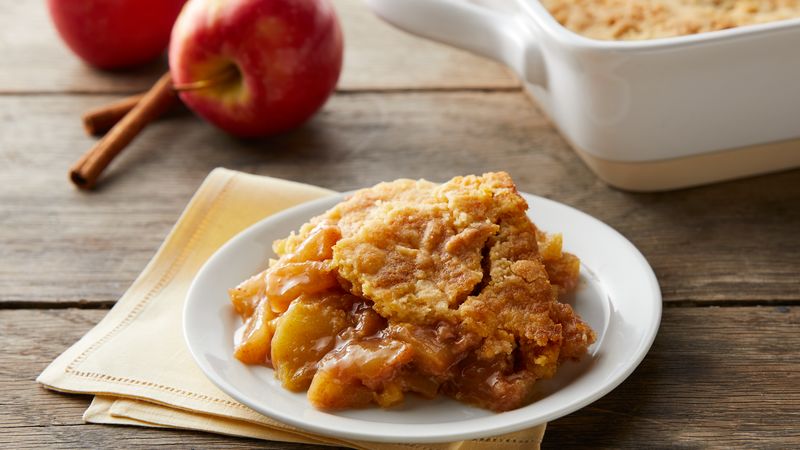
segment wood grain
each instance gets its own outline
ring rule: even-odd
[[[647,448],[800,448],[800,350],[800,307],[751,307],[744,308],[665,308],[661,329],[652,349],[635,373],[608,396],[573,414],[548,425],[544,448],[562,449],[591,447],[596,449]]]
[[[506,68],[498,64],[461,51],[415,37],[395,29],[374,16],[360,0],[334,0],[345,34],[345,63],[339,89],[348,91],[355,90],[412,89],[465,89],[516,88],[519,84]],[[58,37],[48,15],[45,2],[0,0],[0,53],[3,57],[3,67],[0,71],[0,93],[135,93],[145,91],[167,68],[166,57],[138,70],[114,73],[90,69],[70,52]]]
[[[94,141],[83,134],[78,113],[113,98],[102,96],[0,96],[0,176],[4,183],[0,196],[0,302],[8,307],[41,303],[110,303],[120,296],[152,256],[196,188],[211,169],[218,166],[300,181],[339,190],[348,190],[399,177],[445,180],[451,176],[495,170],[510,170],[521,189],[572,205],[605,221],[633,241],[654,267],[667,302],[756,303],[800,303],[800,170],[668,193],[634,195],[606,187],[584,166],[522,92],[433,92],[429,93],[366,93],[337,95],[313,121],[297,131],[272,139],[243,141],[230,138],[186,113],[179,113],[148,128],[110,168],[98,192],[88,194],[75,191],[66,180],[66,169]]]
[[[87,425],[39,427],[14,427],[3,430],[3,434],[0,438],[0,447],[12,449],[31,449],[35,448],[48,449],[152,449],[166,446],[170,448],[193,449],[235,449],[298,450],[337,450],[337,447],[297,444],[281,442],[268,442],[245,438],[227,436],[223,437],[206,433],[178,430],[159,430],[147,428],[85,424]]]
[[[62,351],[77,340],[106,314],[104,310],[63,309],[59,310],[24,310],[0,311],[0,332],[2,347],[0,351],[0,406],[0,448],[151,448],[162,445],[188,447],[237,449],[256,447],[270,449],[310,449],[319,447],[284,443],[275,443],[186,431],[92,425],[85,425],[81,418],[90,401],[90,396],[54,393],[37,385],[34,380],[44,367]]]
[[[650,354],[628,380],[601,400],[569,416],[549,423],[544,448],[641,448],[645,442],[649,448],[792,448],[800,445],[800,410],[796,409],[800,401],[800,335],[796,331],[800,325],[800,307],[733,307],[729,308],[665,308],[661,329]],[[0,444],[22,443],[31,446],[145,447],[165,444],[235,448],[258,445],[254,442],[196,433],[157,431],[121,427],[79,426],[82,412],[88,404],[88,397],[64,395],[46,391],[32,381],[48,362],[104,316],[105,311],[65,309],[61,310],[0,310],[0,328],[3,338],[0,354],[0,390],[3,406],[0,410]],[[268,448],[285,448],[285,444],[264,444]]]

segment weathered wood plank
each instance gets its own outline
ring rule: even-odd
[[[362,0],[334,0],[345,32],[346,50],[345,66],[339,88],[343,90],[409,89],[514,88],[519,84],[505,67],[467,53],[411,36],[388,25],[377,18],[367,9]],[[46,92],[101,93],[130,93],[146,90],[166,68],[165,59],[133,72],[104,72],[91,69],[78,60],[59,39],[47,13],[45,2],[3,0],[0,4],[0,52],[3,56],[3,68],[0,72],[0,93]]]
[[[661,330],[648,356],[632,376],[608,396],[574,414],[548,424],[544,448],[623,448],[800,448],[800,345],[800,307],[756,307],[749,308],[665,308]]]
[[[800,307],[732,307],[728,308],[665,308],[661,330],[651,352],[632,376],[609,395],[578,412],[549,424],[544,444],[550,448],[640,448],[644,445],[653,448],[732,448],[792,448],[800,445],[800,411],[797,407],[800,402],[800,335],[796,331],[800,325]],[[188,446],[253,446],[254,442],[194,433],[151,431],[133,428],[81,426],[80,416],[88,403],[87,397],[61,395],[41,389],[33,380],[46,364],[103,316],[104,311],[67,309],[63,310],[0,310],[0,368],[0,443],[17,442],[39,447],[72,446],[84,441],[89,446],[149,446],[178,443]]]
[[[83,423],[81,417],[88,404],[88,396],[70,395],[57,396],[40,387],[34,380],[52,359],[76,341],[106,314],[106,310],[84,310],[67,309],[59,310],[0,311],[0,337],[1,346],[0,383],[2,387],[0,425],[3,429],[10,428],[74,425]],[[6,435],[2,431],[0,439]]]
[[[346,190],[400,177],[442,180],[456,175],[494,170],[510,170],[521,189],[573,205],[612,225],[632,240],[654,266],[667,302],[800,302],[800,171],[795,171],[669,193],[633,194],[612,190],[594,177],[522,93],[440,92],[434,93],[338,94],[313,121],[297,131],[272,139],[244,141],[231,138],[184,112],[150,126],[112,166],[97,193],[75,192],[66,179],[66,169],[93,141],[84,135],[79,122],[80,112],[113,99],[105,96],[0,96],[0,180],[0,301],[18,305],[39,302],[112,302],[121,295],[155,251],[195,189],[212,168],[219,166]]]
[[[178,430],[158,430],[147,428],[87,424],[85,425],[46,427],[15,427],[4,429],[0,439],[0,447],[12,449],[116,449],[151,449],[164,447],[187,449],[240,449],[293,450],[336,450],[340,448],[324,446],[262,441],[253,439],[216,435],[198,432]]]
[[[32,310],[0,311],[0,333],[2,345],[0,352],[0,448],[151,448],[163,445],[179,446],[185,448],[226,448],[307,449],[319,447],[236,438],[186,431],[104,426],[84,423],[81,418],[90,401],[89,396],[56,394],[42,388],[33,381],[39,372],[62,351],[78,339],[105,315],[105,310]]]

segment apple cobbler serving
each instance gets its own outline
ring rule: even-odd
[[[501,172],[475,176],[457,177],[443,184],[402,179],[359,191],[273,246],[280,259],[270,261],[270,267],[230,290],[231,302],[245,323],[236,336],[235,356],[244,363],[271,366],[285,389],[308,392],[308,399],[315,407],[328,410],[368,406],[374,403],[386,408],[399,403],[409,391],[430,398],[442,393],[474,405],[497,411],[512,410],[534,401],[536,380],[552,377],[561,362],[582,357],[596,336],[569,305],[560,301],[577,287],[580,265],[578,258],[561,250],[561,235],[540,232],[526,215],[527,206],[508,174]]]
[[[693,34],[800,17],[800,0],[540,0],[558,22],[573,31],[591,38],[603,40],[641,40]]]

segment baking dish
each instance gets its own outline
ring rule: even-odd
[[[508,0],[501,10],[455,0],[367,0],[368,4],[380,17],[409,32],[495,59],[514,69],[536,101],[587,165],[604,181],[622,189],[640,191],[668,190],[800,166],[800,18],[693,35],[642,41],[599,41],[580,36],[561,26],[537,0]],[[514,3],[514,13],[507,7]]]

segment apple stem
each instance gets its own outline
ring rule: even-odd
[[[212,76],[206,79],[183,83],[173,83],[172,87],[174,91],[179,92],[200,90],[229,83],[240,78],[241,74],[238,68],[233,63],[223,70]]]

